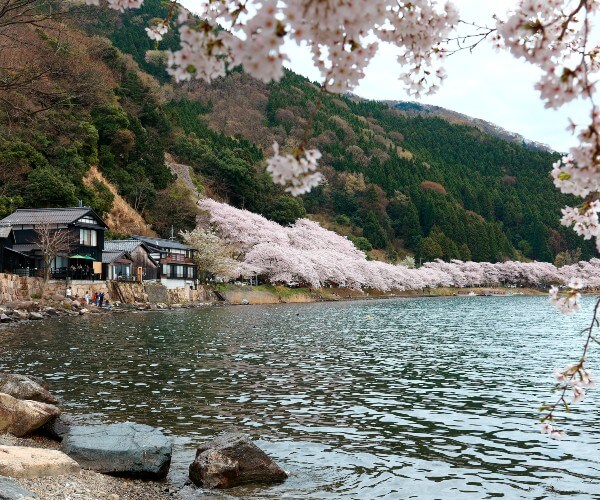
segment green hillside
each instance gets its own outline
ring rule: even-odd
[[[359,248],[392,260],[410,253],[425,261],[435,258],[492,261],[515,257],[552,261],[559,252],[581,248],[583,258],[593,256],[593,247],[559,225],[560,207],[573,202],[554,188],[548,172],[558,155],[525,147],[484,133],[474,127],[453,124],[436,117],[411,116],[386,104],[342,96],[324,95],[310,132],[309,146],[320,148],[327,183],[301,198],[292,198],[272,183],[263,166],[274,140],[286,150],[299,145],[319,93],[318,86],[289,71],[280,82],[264,85],[235,68],[228,77],[210,85],[196,81],[174,87],[161,64],[161,50],[178,46],[176,34],[169,34],[156,50],[143,31],[150,19],[163,15],[165,8],[159,0],[146,0],[142,9],[122,14],[90,7],[61,35],[62,54],[54,63],[68,72],[31,85],[59,87],[68,98],[44,111],[44,96],[30,90],[14,89],[0,103],[0,164],[4,167],[0,182],[0,216],[20,206],[73,205],[79,198],[102,213],[110,210],[112,195],[99,181],[90,186],[82,180],[90,166],[95,165],[158,233],[193,227],[196,213],[193,198],[172,177],[163,160],[165,152],[193,167],[197,186],[208,195],[264,215],[283,224],[307,215],[352,239]],[[35,52],[32,64],[49,64],[42,56],[44,51],[56,53],[55,27],[37,28],[19,27],[19,36],[36,42],[23,50]]]

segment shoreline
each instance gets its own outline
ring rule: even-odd
[[[58,317],[66,318],[88,315],[96,316],[104,314],[174,310],[245,305],[265,305],[355,301],[404,298],[424,298],[490,296],[502,297],[523,296],[547,296],[547,291],[529,288],[492,288],[488,287],[468,288],[443,287],[430,289],[382,292],[377,290],[356,290],[344,288],[327,288],[315,290],[266,285],[253,286],[247,285],[229,285],[225,287],[206,287],[206,291],[213,295],[208,301],[192,301],[168,304],[164,303],[144,302],[123,303],[115,301],[110,309],[97,307],[92,304],[83,304],[63,298],[59,301],[56,296],[51,299],[33,299],[16,301],[0,304],[0,327],[15,325]],[[590,291],[586,294],[594,294],[598,291]]]
[[[37,499],[59,499],[76,498],[82,500],[150,500],[166,498],[178,498],[177,492],[172,490],[166,480],[158,481],[136,479],[109,475],[82,468],[79,472],[73,474],[37,477],[33,478],[9,478],[30,492],[37,495]],[[35,433],[24,437],[16,437],[9,434],[0,434],[0,445],[17,446],[46,449],[60,450],[60,442],[39,433]]]

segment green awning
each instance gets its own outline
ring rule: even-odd
[[[75,259],[86,260],[94,261],[95,260],[93,257],[81,255],[80,254],[76,254],[68,257],[71,259]]]

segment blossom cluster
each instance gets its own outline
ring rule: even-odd
[[[550,411],[546,416],[542,418],[541,432],[548,435],[554,439],[562,439],[565,435],[564,431],[558,429],[554,424],[554,418],[553,413],[558,404],[562,403],[564,407],[568,410],[570,405],[579,403],[585,398],[587,390],[593,388],[596,384],[595,376],[590,371],[584,367],[583,357],[579,363],[570,365],[563,368],[554,370],[554,377],[558,383],[558,388],[561,394],[557,403],[551,406],[544,406],[543,409],[549,409]],[[570,390],[573,396],[569,404],[566,400],[566,393]]]
[[[188,27],[191,32],[184,30],[179,51],[174,53],[170,67],[176,79],[202,78],[208,80],[214,78],[210,72],[201,71],[207,64],[224,70],[225,66],[242,64],[246,72],[263,81],[278,80],[283,74],[282,64],[288,58],[282,50],[287,39],[304,44],[311,50],[313,61],[321,73],[324,86],[331,92],[341,93],[354,88],[364,76],[364,71],[382,42],[392,43],[400,48],[399,61],[406,69],[402,78],[414,93],[435,90],[445,75],[438,66],[443,53],[437,48],[458,22],[458,14],[451,3],[434,0],[415,0],[411,2],[358,0],[351,2],[344,0],[317,2],[309,0],[293,0],[227,1],[205,0],[197,5],[197,14],[203,21],[198,24],[189,17],[179,17],[180,25]],[[221,25],[225,30],[214,30]]]
[[[550,301],[554,304],[556,308],[564,314],[571,314],[579,311],[581,307],[580,305],[581,293],[578,291],[584,287],[584,282],[579,279],[573,279],[568,282],[566,292],[561,293],[559,288],[556,286],[552,286],[549,293]]]
[[[210,222],[221,238],[236,248],[236,256],[239,263],[238,274],[246,276],[261,275],[274,284],[295,285],[306,285],[314,287],[338,286],[357,289],[398,290],[416,290],[439,287],[470,287],[508,285],[525,286],[549,286],[553,284],[568,283],[573,287],[600,287],[600,259],[556,268],[553,264],[538,262],[516,262],[488,263],[464,262],[457,260],[446,262],[439,260],[426,263],[418,269],[376,261],[368,261],[364,253],[356,248],[350,240],[324,228],[314,221],[301,219],[291,226],[284,227],[257,214],[208,199],[199,202],[200,208],[208,212]]]
[[[561,440],[565,435],[564,431],[557,429],[552,423],[548,422],[543,422],[541,425],[541,430],[542,434],[547,434],[553,439]]]
[[[267,161],[267,170],[272,176],[275,183],[285,186],[285,191],[295,196],[309,192],[312,188],[318,185],[322,182],[323,178],[322,174],[317,171],[317,161],[321,158],[321,153],[317,150],[308,150],[303,152],[299,152],[295,155],[288,154],[282,155],[279,152],[279,145],[276,143],[273,144],[274,155]]]

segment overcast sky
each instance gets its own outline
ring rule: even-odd
[[[443,87],[436,95],[425,98],[419,102],[437,105],[494,123],[510,131],[518,133],[529,139],[547,144],[559,151],[564,151],[575,143],[575,138],[566,130],[569,116],[577,123],[584,123],[586,116],[585,104],[578,102],[558,111],[545,109],[533,87],[539,74],[534,67],[516,59],[505,52],[496,52],[488,42],[477,47],[473,54],[466,51],[451,56],[446,63],[448,77]],[[382,48],[366,71],[366,77],[353,93],[365,98],[381,100],[409,100],[398,77],[401,72],[392,48],[388,46]],[[491,25],[493,12],[503,14],[517,1],[513,0],[454,0],[461,14],[461,19]],[[289,69],[319,82],[320,78],[307,52],[292,43],[285,48],[290,57]],[[193,9],[194,0],[183,1],[188,8]]]

